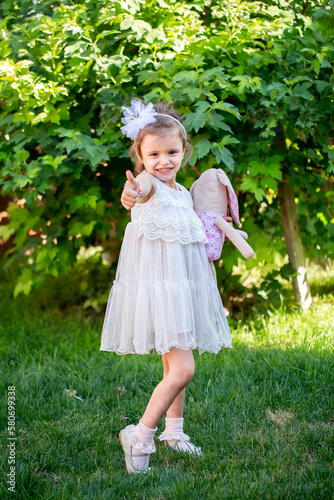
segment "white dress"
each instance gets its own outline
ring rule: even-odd
[[[156,193],[145,203],[138,203],[131,209],[131,221],[126,227],[115,278],[109,297],[104,321],[100,351],[112,351],[118,354],[146,354],[155,348],[158,354],[168,353],[173,346],[183,349],[198,349],[200,354],[205,351],[216,353],[223,347],[232,347],[230,333],[219,292],[212,274],[205,250],[206,234],[201,221],[194,211],[191,195],[183,186],[177,184],[179,190],[174,190],[155,178],[157,185]]]

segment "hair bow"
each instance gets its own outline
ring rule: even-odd
[[[125,125],[121,127],[121,131],[128,137],[133,140],[137,138],[140,131],[142,129],[147,125],[152,123],[156,121],[155,114],[157,114],[151,102],[146,105],[141,102],[136,100],[131,100],[131,107],[121,106],[124,111],[124,116],[121,120]]]

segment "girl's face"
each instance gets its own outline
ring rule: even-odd
[[[174,185],[176,174],[180,168],[184,153],[184,149],[180,138],[176,132],[173,134],[164,136],[160,136],[151,134],[146,134],[143,139],[141,146],[141,155],[140,159],[143,163],[147,172],[148,172],[163,182],[169,187],[174,188]]]

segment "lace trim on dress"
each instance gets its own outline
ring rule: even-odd
[[[156,452],[156,448],[154,442],[149,444],[142,441],[138,439],[134,433],[135,426],[132,428],[128,429],[129,437],[129,441],[132,446],[137,449],[146,454],[150,454]]]
[[[150,240],[162,239],[163,240],[170,243],[178,241],[182,244],[196,243],[197,242],[203,243],[207,243],[207,239],[205,235],[197,230],[195,234],[186,234],[179,231],[176,232],[174,227],[164,228],[158,228],[154,226],[147,226],[147,225],[140,228],[139,232],[139,236],[143,235]]]
[[[180,241],[183,244],[187,244],[197,242],[206,243],[207,239],[205,231],[201,222],[198,217],[192,219],[185,214],[177,219],[165,218],[157,216],[157,214],[147,212],[143,212],[140,221],[139,236],[144,234],[149,240],[162,239],[168,242]]]
[[[178,440],[186,441],[190,441],[190,437],[184,433],[168,434],[164,431],[158,438],[160,441],[171,440],[175,439]]]
[[[177,229],[184,231],[189,227],[192,229],[200,229],[203,234],[203,225],[201,221],[197,215],[195,219],[192,212],[191,214],[185,213],[179,214],[178,218],[172,219],[170,216],[166,217],[159,213],[151,212],[147,211],[142,213],[141,219],[141,223],[146,224],[153,224],[160,228],[165,228],[171,226]],[[192,216],[190,221],[190,215]]]

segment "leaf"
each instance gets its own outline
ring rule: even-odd
[[[316,88],[319,93],[322,93],[329,85],[329,83],[325,81],[317,80],[315,83]]]
[[[270,98],[272,99],[281,100],[285,95],[290,93],[290,91],[288,87],[282,83],[278,82],[276,82],[267,86],[267,91],[270,92]]]
[[[151,29],[151,31],[147,31],[144,38],[150,44],[154,43],[155,41],[160,40],[166,41],[168,39],[167,38],[163,30],[159,27],[158,29]]]
[[[96,224],[96,221],[91,221],[90,223],[86,224],[85,224],[78,222],[74,223],[72,227],[70,229],[68,233],[70,235],[75,237],[80,234],[82,236],[90,236]]]
[[[32,179],[36,177],[40,174],[42,166],[38,163],[39,162],[33,161],[27,165],[26,169],[29,179]]]
[[[96,202],[98,198],[97,196],[89,196],[83,195],[85,196],[78,196],[74,197],[71,201],[72,204],[72,200],[75,205],[75,207],[80,208],[83,206],[89,206],[93,208],[96,208]]]
[[[185,115],[186,117],[184,123],[184,125],[187,130],[193,128],[196,132],[205,125],[208,119],[207,115],[204,113],[198,112],[196,113],[189,113]]]
[[[195,166],[198,159],[198,150],[195,148],[194,147],[192,154],[192,155],[189,161],[189,165],[191,166]]]
[[[282,180],[282,172],[281,168],[282,168],[280,164],[275,164],[267,163],[267,160],[266,162],[266,171],[268,175],[277,180]]]
[[[224,148],[221,155],[221,157],[223,162],[232,172],[234,169],[234,160],[232,155],[230,151],[225,147]]]
[[[197,75],[198,76],[196,71],[190,70],[192,71],[182,71],[176,74],[172,79],[172,84],[179,82],[189,82],[196,83],[197,79]]]
[[[30,155],[28,151],[24,149],[19,147],[20,146],[16,146],[14,147],[15,157],[17,163],[25,163],[27,159],[28,159]]]
[[[30,269],[26,268],[22,271],[22,272],[17,281],[17,283],[14,290],[14,298],[15,298],[21,293],[28,295],[30,292],[32,288],[33,284],[32,273]]]
[[[80,134],[75,133],[72,138],[66,139],[57,147],[60,147],[60,145],[66,149],[68,155],[78,148],[79,152],[74,156],[77,158],[81,157],[88,160],[94,168],[99,163],[107,161],[110,159],[107,153],[108,147],[100,144],[98,140],[90,137],[86,135]],[[69,134],[73,132],[66,130],[64,133]]]
[[[256,160],[254,160],[250,162],[249,165],[251,168],[249,174],[250,176],[254,177],[258,175],[259,174],[264,174],[266,171],[266,165],[263,163]]]
[[[269,175],[266,175],[260,179],[260,187],[264,189],[267,188],[269,188],[273,190],[274,191],[276,191],[277,187],[277,183],[276,179],[275,179]]]
[[[254,192],[254,191],[258,186],[258,182],[253,178],[249,177],[245,177],[242,181],[240,187],[242,191],[245,191]]]
[[[76,130],[66,129],[62,127],[55,129],[55,132],[59,134],[60,137],[65,137],[72,138],[79,134],[80,133]]]
[[[150,70],[143,70],[138,73],[137,83],[145,82],[145,84],[148,84],[154,82],[155,82],[160,79],[160,75],[158,72]]]
[[[220,147],[218,143],[213,143],[212,152],[214,153],[216,160],[218,164],[223,163],[232,171],[234,170],[234,160],[232,155],[230,151],[225,147]]]
[[[131,29],[132,25],[134,21],[134,19],[129,17],[127,18],[125,18],[120,24],[120,29],[123,30]]]
[[[187,87],[182,90],[182,93],[188,95],[191,100],[192,101],[196,101],[202,95],[203,91],[204,90],[197,88]]]
[[[324,29],[329,31],[333,29],[334,23],[333,6],[332,11],[327,9],[323,7],[318,9],[314,11],[313,16],[313,20],[318,22]]]
[[[137,34],[137,40],[139,40],[146,32],[150,32],[152,30],[151,25],[144,21],[136,19],[130,18],[126,18],[121,22],[120,27],[121,30],[125,30],[130,29]]]
[[[207,121],[207,116],[203,113],[196,114],[194,117],[194,129],[196,132],[205,125]]]
[[[62,155],[53,157],[50,155],[45,155],[45,156],[41,158],[43,164],[53,166],[51,167],[55,170],[57,170],[63,162],[67,157],[66,155]]]
[[[314,84],[312,83],[314,82],[306,82],[302,84],[298,84],[293,87],[293,91],[294,95],[299,96],[301,96],[308,100],[310,100],[312,99],[312,95],[307,89]]]
[[[320,71],[320,61],[317,59],[316,59],[312,62],[311,67],[312,68],[313,68],[316,74],[319,75]]]
[[[21,293],[28,296],[32,288],[33,282],[32,280],[28,282],[20,282],[16,284],[14,291],[14,298],[15,298]]]
[[[15,232],[15,228],[10,226],[6,224],[7,225],[1,225],[0,228],[0,237],[4,240],[2,241],[6,243],[9,239]]]
[[[202,112],[200,113],[202,113],[208,110],[209,109],[211,109],[211,104],[206,101],[199,101],[195,103],[195,105],[197,109],[196,113]]]
[[[160,87],[154,86],[152,90],[149,93],[145,94],[144,94],[143,98],[146,102],[157,99],[157,100],[162,98],[165,94],[164,90]]]
[[[217,98],[212,92],[208,92],[207,95],[207,96],[211,102],[217,103]]]
[[[201,139],[196,145],[196,147],[198,151],[198,158],[200,158],[200,159],[207,155],[211,148],[211,142],[206,139]]]
[[[259,187],[258,187],[256,188],[255,188],[253,192],[254,192],[255,197],[258,202],[260,202],[264,199],[265,195],[265,191]]]
[[[238,109],[234,106],[232,104],[221,101],[213,106],[215,107],[213,108],[217,109],[230,113],[239,119],[241,119],[241,117]]]
[[[225,135],[222,140],[218,143],[220,147],[227,145],[235,144],[239,144],[240,142],[240,141],[230,135]]]
[[[81,234],[86,236],[90,236],[93,231],[94,228],[96,224],[96,221],[91,221],[90,223],[86,224],[82,227]]]
[[[14,180],[17,188],[24,188],[27,184],[31,184],[32,180],[27,177],[26,175],[22,174],[18,174],[14,176]]]
[[[257,201],[259,202],[265,197],[265,193],[263,189],[259,187],[257,180],[253,178],[247,177],[242,180],[241,186],[240,186],[242,191],[250,192],[254,194]]]
[[[332,147],[325,146],[323,149],[324,152],[328,154],[328,158],[331,160],[334,160],[334,149],[333,145]],[[316,153],[315,152],[314,158],[316,161],[317,157]]]
[[[86,43],[81,40],[80,41],[70,44],[65,47],[64,53],[64,57],[66,58],[73,55],[74,54],[76,58],[77,57],[81,56],[83,54],[87,47],[87,43]],[[52,51],[50,54],[50,58],[54,57],[53,56]],[[88,53],[87,56],[88,58]]]

